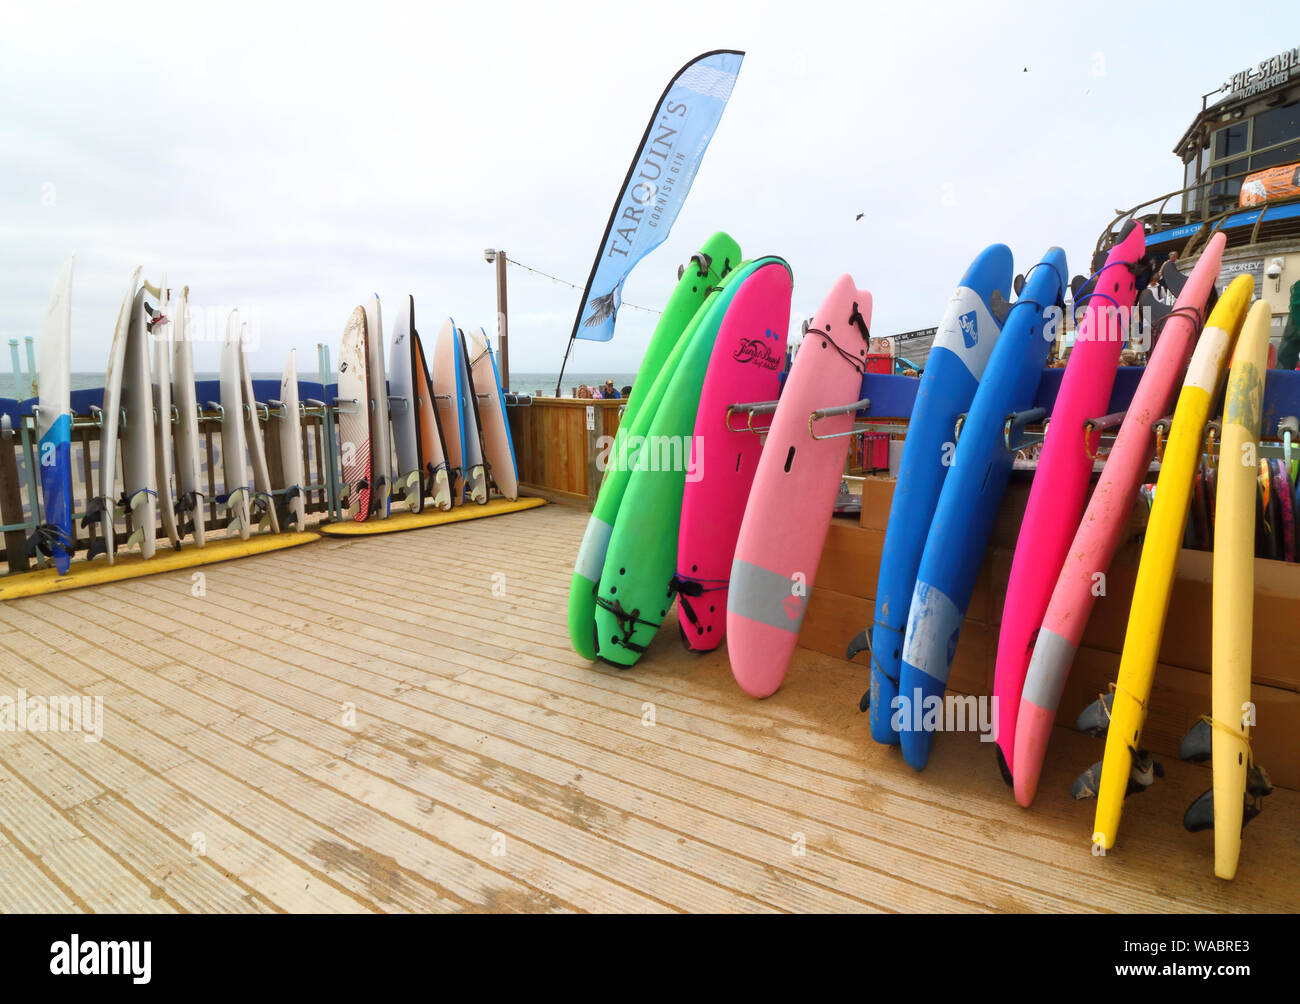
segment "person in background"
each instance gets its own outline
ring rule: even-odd
[[[606,399],[617,399],[621,396],[611,379],[607,379],[601,392],[601,396]]]

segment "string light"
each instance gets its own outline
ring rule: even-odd
[[[519,268],[532,275],[538,275],[549,279],[554,283],[561,284],[581,293],[585,288],[550,274],[540,269],[533,268],[513,259],[507,258],[508,264]],[[660,316],[664,312],[626,302],[622,302],[619,309],[631,309]]]

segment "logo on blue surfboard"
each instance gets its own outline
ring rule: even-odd
[[[966,349],[972,348],[978,343],[978,325],[976,312],[972,310],[959,316],[958,320]]]

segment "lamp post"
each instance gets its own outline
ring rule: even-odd
[[[496,283],[500,378],[503,389],[508,392],[510,388],[509,379],[507,289],[506,271],[508,260],[505,250],[488,249],[483,252],[486,262],[496,265]]]

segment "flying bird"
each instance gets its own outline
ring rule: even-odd
[[[859,221],[864,217],[865,213],[860,213],[855,217],[855,221]]]

